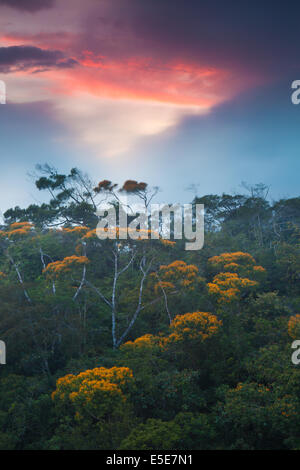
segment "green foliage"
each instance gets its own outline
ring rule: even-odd
[[[214,440],[216,433],[213,426],[208,416],[204,414],[197,414],[181,412],[171,421],[166,422],[159,419],[148,419],[145,424],[141,424],[134,429],[131,433],[120,445],[120,450],[154,450],[159,449],[164,450],[197,450],[212,449]]]
[[[201,251],[185,251],[183,241],[167,245],[158,240],[128,241],[99,240],[95,234],[97,203],[106,195],[119,210],[117,185],[106,179],[96,184],[76,168],[65,176],[49,166],[38,167],[37,189],[49,192],[50,202],[22,209],[18,207],[7,211],[0,233],[0,337],[7,345],[7,364],[0,367],[0,449],[148,449],[152,450],[227,449],[300,449],[300,367],[291,363],[291,342],[298,339],[300,306],[300,197],[269,202],[265,185],[257,185],[240,195],[205,195],[193,201],[206,204],[205,243]],[[119,189],[147,205],[158,190],[140,182],[128,179]],[[133,371],[129,381],[121,384],[113,379],[107,380],[91,371],[116,369]],[[76,378],[62,391],[61,385],[69,375]],[[216,286],[222,291],[218,298],[211,294]],[[81,381],[91,372],[88,383]],[[256,283],[249,289],[249,281]]]

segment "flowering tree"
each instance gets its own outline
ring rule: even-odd
[[[120,429],[124,432],[126,429],[126,422],[129,422],[131,411],[131,407],[128,401],[130,390],[134,385],[133,373],[128,367],[115,367],[109,368],[99,367],[89,370],[87,370],[76,375],[69,374],[57,380],[56,389],[52,394],[52,398],[56,406],[58,412],[70,417],[73,421],[75,430],[78,429],[79,434],[86,436],[90,436],[92,446],[97,444],[97,448],[113,448],[115,441],[119,439]]]
[[[160,333],[157,335],[147,334],[140,337],[133,341],[126,342],[120,349],[129,362],[135,363],[136,357],[140,362],[142,357],[146,368],[154,361],[157,366],[167,359],[176,362],[176,368],[179,368],[188,361],[189,367],[194,366],[197,368],[203,364],[209,354],[210,348],[210,341],[220,332],[222,325],[222,321],[218,320],[217,316],[210,313],[197,311],[176,316],[172,321],[169,327],[169,334]]]
[[[210,313],[197,311],[199,312],[188,313],[176,316],[170,326],[171,333],[167,339],[167,342],[179,342],[199,340],[202,342],[215,335],[219,330],[222,325],[222,321],[218,320],[216,316]]]
[[[169,327],[170,335],[165,335],[161,334],[157,336],[148,334],[138,338],[134,341],[127,342],[122,346],[122,350],[137,350],[150,347],[152,348],[157,346],[164,350],[173,344],[178,344],[187,342],[190,346],[194,342],[203,342],[217,334],[223,322],[219,320],[216,316],[210,313],[197,311],[199,312],[188,313],[176,316],[172,321]]]
[[[162,291],[166,310],[171,324],[173,317],[169,307],[168,300],[169,296],[180,293],[184,294],[189,293],[194,290],[198,283],[202,281],[198,274],[199,270],[195,265],[187,263],[181,260],[176,260],[166,265],[160,265],[158,270],[151,274],[154,283],[153,288],[155,295]],[[162,240],[163,244],[166,241]]]
[[[232,303],[239,300],[241,298],[242,294],[258,286],[258,279],[261,279],[266,270],[263,267],[256,264],[254,259],[250,254],[241,252],[236,252],[232,253],[224,253],[218,256],[215,256],[209,259],[211,269],[221,271],[213,277],[213,281],[208,284],[209,293],[216,299],[218,304]]]

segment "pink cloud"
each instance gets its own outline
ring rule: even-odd
[[[107,154],[129,149],[139,137],[162,132],[179,123],[185,116],[197,113],[207,113],[218,105],[258,82],[262,78],[241,69],[236,63],[229,66],[218,60],[212,63],[205,54],[197,55],[196,51],[190,53],[174,46],[171,51],[167,43],[162,47],[156,43],[153,35],[143,36],[132,23],[132,19],[126,11],[121,19],[111,2],[95,2],[88,0],[84,7],[80,0],[69,2],[57,0],[57,9],[37,13],[31,26],[29,20],[24,26],[22,15],[15,11],[9,13],[8,21],[0,38],[0,47],[33,46],[44,51],[60,51],[67,58],[77,64],[73,69],[58,69],[53,67],[32,76],[35,69],[23,70],[11,74],[10,99],[24,102],[36,99],[48,100],[55,104],[58,118],[74,132],[74,141],[87,142],[97,150],[103,145]]]

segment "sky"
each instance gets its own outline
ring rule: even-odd
[[[75,166],[89,173],[95,183],[106,178],[121,184],[128,178],[161,187],[160,202],[188,202],[196,194],[240,193],[242,181],[249,184],[264,183],[270,187],[270,194],[273,199],[299,196],[300,107],[291,103],[292,82],[300,78],[299,39],[300,2],[227,0],[84,0],[0,0],[0,79],[6,83],[6,104],[0,104],[0,210],[42,202],[44,197],[33,185],[35,164],[48,163],[65,173]]]

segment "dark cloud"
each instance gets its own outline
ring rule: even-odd
[[[88,41],[95,49],[122,56],[131,55],[138,55],[167,60],[174,58],[189,60],[202,64],[240,70],[259,70],[263,73],[272,74],[281,73],[288,68],[294,67],[298,56],[298,46],[300,39],[299,17],[300,13],[300,5],[298,1],[292,0],[285,5],[280,0],[238,0],[175,0],[114,0],[103,0],[90,15],[86,30]],[[103,4],[105,4],[105,9],[103,14]],[[98,7],[99,15],[95,11]]]
[[[46,50],[32,46],[13,46],[9,47],[0,47],[0,72],[5,73],[9,73],[18,70],[28,70],[32,69],[35,71],[41,71],[50,68],[70,68],[77,64],[76,60],[72,59],[66,59],[61,51],[51,50]]]
[[[48,9],[54,6],[55,2],[55,0],[0,0],[0,5],[4,5],[7,6],[24,11],[33,12],[35,12],[44,9]]]

